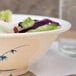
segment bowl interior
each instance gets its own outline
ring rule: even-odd
[[[52,20],[60,23],[61,27],[60,29],[48,31],[39,32],[35,32],[31,33],[32,32],[28,33],[29,32],[25,33],[14,33],[10,34],[12,33],[6,34],[0,34],[0,37],[4,37],[15,36],[27,35],[31,35],[32,33],[32,35],[46,33],[55,32],[59,31],[57,32],[64,32],[70,29],[71,25],[68,21],[63,20],[56,18],[43,16],[32,15],[28,15],[18,14],[14,14],[12,17],[12,21],[11,24],[12,22],[15,26],[18,22],[20,22],[27,18],[28,17],[32,17],[30,18],[39,20],[46,19],[51,19]]]

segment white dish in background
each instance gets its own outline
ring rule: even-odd
[[[60,29],[48,31],[39,32],[27,33],[19,33],[15,34],[17,33],[10,34],[12,33],[6,34],[0,34],[0,49],[1,47],[0,54],[0,70],[3,70],[0,72],[3,72],[2,75],[5,73],[2,71],[6,71],[6,74],[4,74],[8,76],[10,73],[14,75],[18,75],[15,73],[18,69],[18,73],[20,69],[21,72],[22,69],[26,69],[34,63],[39,59],[45,54],[46,54],[47,51],[50,45],[51,43],[52,45],[52,42],[56,40],[56,39],[61,33],[66,31],[70,29],[71,25],[69,22],[59,19],[55,18],[46,17],[42,16],[28,15],[19,15],[15,14],[17,15],[13,15],[12,19],[12,23],[14,23],[14,24],[25,19],[27,17],[31,17],[33,19],[38,19],[38,20],[47,18],[55,21],[60,23],[61,27]],[[10,71],[12,72],[8,72],[8,70]]]
[[[47,55],[45,55],[37,62],[33,65],[31,66],[29,70],[31,71],[38,76],[66,76],[72,74],[76,74],[76,58],[72,58],[72,57],[66,55],[59,51],[58,42],[53,42],[53,43],[50,47],[47,53],[45,54]]]

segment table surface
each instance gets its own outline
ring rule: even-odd
[[[59,51],[58,44],[58,42],[54,42],[50,47],[50,48],[45,56],[43,57],[36,63],[30,67],[30,70],[38,76],[65,76],[71,74],[75,74],[76,72],[76,58],[73,58],[63,54],[63,53]]]

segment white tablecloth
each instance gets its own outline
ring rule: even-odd
[[[58,49],[58,43],[56,42],[54,42],[48,51],[47,54],[43,57],[37,62],[33,65],[31,66],[30,70],[38,76],[65,76],[69,74],[76,73],[76,58],[72,58],[61,53]]]

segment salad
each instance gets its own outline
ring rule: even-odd
[[[10,10],[6,10],[4,11],[0,11],[0,20],[7,22],[10,22],[11,21],[12,13]]]
[[[22,22],[20,22],[16,25],[13,26],[13,24],[11,24],[12,12],[9,10],[5,10],[7,11],[1,11],[0,14],[0,32],[9,33],[20,33],[33,32],[40,32],[44,31],[55,30],[60,28],[60,24],[59,23],[52,20],[48,19],[39,20],[33,19],[30,17],[25,18]]]

